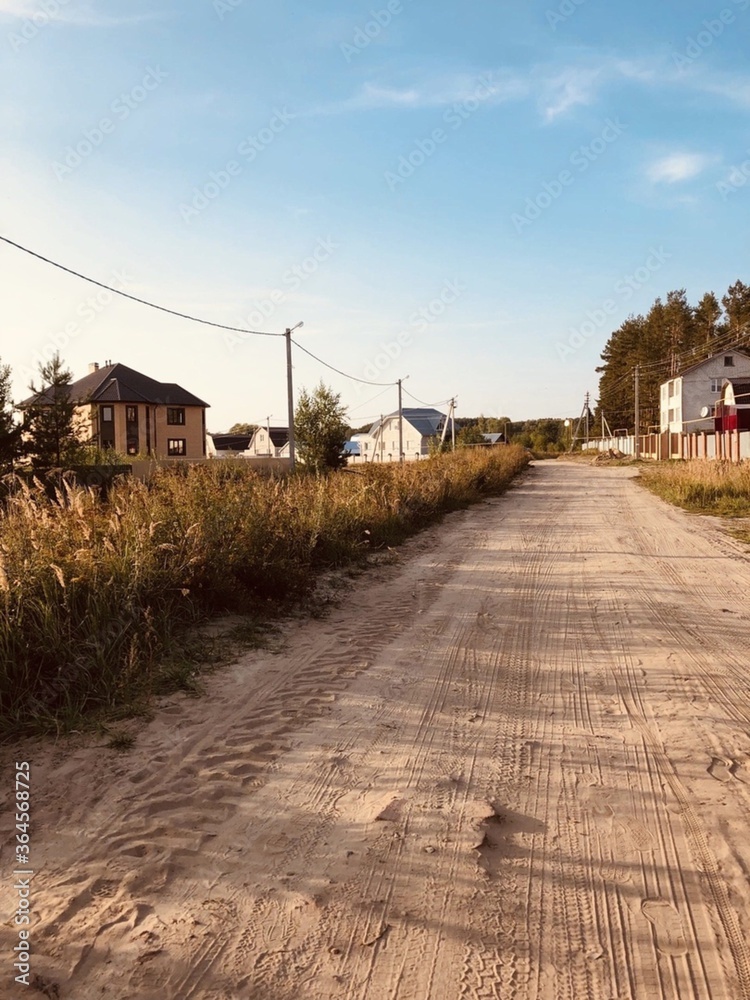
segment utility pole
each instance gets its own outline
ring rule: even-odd
[[[267,428],[268,451],[268,456],[271,457],[271,448],[270,425],[270,414],[267,417],[267,423],[266,430]]]
[[[409,378],[408,375],[398,380],[398,418],[399,448],[399,462],[404,464],[405,458],[403,444],[403,416],[402,393],[402,383],[404,380]]]
[[[455,424],[455,396],[451,401],[451,422],[452,444],[452,451],[455,452],[456,445]]]
[[[640,366],[636,365],[634,373],[635,417],[635,431],[634,456],[637,461],[640,457]]]
[[[398,379],[398,434],[399,456],[399,463],[404,463],[403,444],[403,417],[402,394],[402,379]]]
[[[589,428],[590,412],[590,394],[588,391],[585,396],[584,413],[585,411],[585,442],[588,447],[590,432]]]
[[[289,453],[291,468],[294,471],[296,462],[294,424],[294,404],[293,381],[291,333],[304,325],[301,321],[295,327],[286,329],[284,334],[286,342],[287,378],[288,412],[288,429]]]

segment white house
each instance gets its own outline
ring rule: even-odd
[[[263,426],[256,428],[251,434],[218,434],[210,435],[210,443],[207,449],[208,457],[253,459],[258,458],[289,458],[288,428],[270,427]]]
[[[403,453],[406,461],[417,460],[430,454],[430,442],[440,438],[447,419],[446,415],[432,408],[404,408],[402,412],[403,432]],[[356,460],[362,462],[399,462],[399,415],[397,411],[384,417],[372,425],[368,433],[357,435],[360,455]]]
[[[676,434],[697,430],[710,430],[714,428],[711,417],[702,418],[701,411],[706,407],[711,411],[720,398],[724,381],[729,378],[750,378],[750,355],[744,351],[736,348],[715,355],[687,369],[678,376],[662,384],[660,390],[660,431]]]
[[[285,458],[289,457],[289,432],[287,427],[274,427],[260,426],[254,432],[247,448],[247,457],[266,457]]]

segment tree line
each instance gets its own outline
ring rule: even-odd
[[[640,367],[641,432],[660,421],[660,384],[720,350],[750,345],[750,287],[738,279],[719,300],[713,292],[706,292],[695,306],[688,302],[685,289],[670,291],[664,300],[657,298],[646,315],[631,315],[611,335],[601,355],[603,363],[597,370],[600,375],[597,420],[604,414],[612,430],[621,428],[634,429],[634,369]]]

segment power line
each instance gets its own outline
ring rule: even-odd
[[[355,413],[359,410],[367,406],[386,393],[386,392],[393,387],[389,385],[384,389],[373,397],[365,402],[361,404],[352,410],[347,411],[350,413]],[[363,417],[362,419],[367,419]]]
[[[408,395],[411,399],[423,406],[430,407],[434,407],[445,404],[451,401],[450,398],[433,403],[428,403],[418,398],[405,389],[403,389],[404,394]]]
[[[284,333],[274,333],[257,331],[218,323],[178,311],[143,299],[89,277],[48,258],[1,235],[0,241],[19,250],[64,272],[117,295],[140,304],[182,319],[223,330],[255,336],[278,337],[283,337]]]
[[[346,378],[359,383],[376,386],[383,386],[387,387],[396,386],[398,382],[387,383],[383,383],[362,379],[344,372],[338,369],[319,358],[306,348],[301,345],[296,341],[291,341],[299,349],[327,368]]]

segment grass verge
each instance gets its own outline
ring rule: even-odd
[[[649,466],[641,471],[640,482],[651,491],[671,503],[692,512],[729,517],[750,517],[750,465],[713,461],[680,461]]]
[[[227,611],[256,614],[271,602],[277,617],[279,606],[304,602],[321,570],[364,562],[371,551],[392,547],[446,513],[504,491],[530,460],[523,449],[512,446],[488,451],[473,449],[402,466],[364,466],[323,477],[302,474],[278,479],[221,463],[161,471],[148,486],[130,479],[117,482],[103,501],[95,491],[66,483],[50,497],[40,485],[12,482],[0,520],[0,736],[69,731],[91,720],[141,710],[153,694],[195,689],[202,664],[227,658],[226,648],[207,648],[208,639],[196,639],[196,626]],[[233,638],[246,643],[248,634]]]

